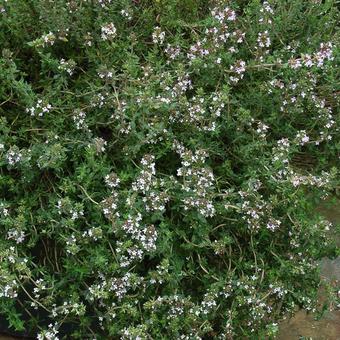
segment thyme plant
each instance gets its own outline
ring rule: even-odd
[[[28,0],[0,0],[0,315],[6,318],[11,329],[45,339],[261,339],[275,337],[279,321],[300,307],[312,311],[316,309],[316,294],[320,281],[316,262],[320,257],[340,254],[331,240],[335,227],[314,212],[319,201],[334,194],[339,186],[339,58],[337,26],[339,11],[334,1],[182,0]]]

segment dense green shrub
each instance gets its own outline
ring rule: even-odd
[[[339,52],[335,49],[339,36],[336,30],[339,13],[334,1],[289,1],[127,0],[1,0],[0,5],[0,260],[0,312],[14,329],[35,335],[40,339],[74,338],[121,339],[260,339],[276,335],[278,320],[298,307],[314,310],[316,293],[319,282],[316,262],[321,256],[338,254],[327,235],[332,226],[313,212],[320,200],[335,192],[338,185],[339,148],[338,79]]]

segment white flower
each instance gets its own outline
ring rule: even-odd
[[[155,27],[154,32],[152,34],[152,38],[154,43],[157,44],[163,44],[165,37],[165,32],[162,31],[160,27],[156,26],[158,27]]]
[[[26,108],[26,111],[28,114],[29,112],[31,116],[36,116],[37,114],[40,118],[41,117],[46,113],[50,112],[52,108],[51,104],[43,102],[43,100],[42,99],[38,99],[36,105],[30,108]]]
[[[116,28],[112,22],[101,27],[101,36],[102,40],[106,41],[107,40],[112,40],[116,35]]]
[[[258,33],[258,38],[257,40],[259,47],[269,47],[271,45],[271,41],[269,36],[268,31],[264,31],[266,32],[262,32]]]
[[[51,32],[50,32],[47,34],[42,36],[43,42],[44,47],[46,45],[51,45],[51,47],[54,43],[56,39],[56,36]]]

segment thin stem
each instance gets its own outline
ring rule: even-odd
[[[79,183],[78,185],[83,192],[90,201],[97,205],[99,205],[99,203],[95,201],[95,200],[91,198],[87,192],[84,187],[82,187]]]

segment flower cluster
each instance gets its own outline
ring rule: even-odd
[[[77,243],[77,239],[75,235],[74,234],[70,234],[72,235],[67,239],[65,243],[66,243],[66,251],[69,255],[70,254],[74,255],[79,252],[80,248]]]
[[[255,130],[255,132],[260,136],[258,137],[265,138],[267,133],[267,132],[269,128],[269,126],[268,126],[262,122],[257,122],[257,126]]]
[[[93,148],[97,154],[99,154],[105,152],[107,143],[107,141],[102,138],[97,138],[97,137],[93,139],[92,143],[88,145],[89,148]]]
[[[161,28],[157,26],[157,27],[154,28],[154,30],[152,34],[152,39],[155,44],[158,44],[162,45],[164,42],[165,36],[165,32],[161,30]]]
[[[122,225],[121,229],[126,235],[129,239],[137,242],[138,248],[140,245],[141,249],[135,248],[139,251],[143,251],[150,252],[156,250],[157,232],[153,224],[146,227],[140,223],[142,220],[142,215],[137,213],[137,216],[129,216],[127,220]]]
[[[319,50],[312,55],[306,54],[301,56],[301,58],[296,58],[292,57],[289,61],[289,66],[293,69],[298,69],[304,66],[308,68],[309,68],[315,65],[316,67],[320,68],[324,66],[325,62],[326,61],[330,61],[334,60],[333,53],[333,45],[330,41],[326,43],[321,43],[320,46]]]
[[[216,7],[215,8],[211,10],[211,15],[220,23],[224,23],[224,21],[235,21],[236,19],[236,15],[235,11],[228,7],[222,8],[223,9]]]
[[[9,211],[8,207],[5,203],[1,202],[0,205],[0,215],[1,217],[5,217],[9,216]]]
[[[171,46],[169,43],[165,49],[165,53],[167,54],[169,60],[167,61],[168,65],[172,60],[174,60],[179,56],[181,52],[181,48],[178,46]]]
[[[149,279],[150,284],[156,284],[156,283],[160,284],[164,283],[164,281],[170,277],[169,272],[169,263],[167,260],[163,260],[161,264],[156,266],[156,268],[154,272],[150,272],[150,281]]]
[[[73,75],[75,67],[76,66],[74,61],[72,60],[71,59],[66,61],[66,60],[62,58],[60,61],[60,66],[59,64],[58,69],[62,71],[67,72],[70,76]]]
[[[111,173],[105,176],[105,182],[107,186],[111,189],[116,188],[119,186],[120,180],[116,173]]]
[[[230,80],[232,83],[236,83],[241,79],[243,78],[245,70],[246,70],[246,64],[244,61],[240,60],[238,60],[235,64],[230,66],[230,71],[235,75],[230,76]]]
[[[64,301],[64,303],[60,306],[55,306],[52,311],[52,315],[56,316],[59,315],[68,316],[66,315],[72,314],[76,316],[80,316],[85,314],[86,308],[86,307],[82,302]]]
[[[159,190],[163,187],[163,182],[155,177],[156,173],[155,166],[155,157],[152,155],[145,155],[141,161],[142,170],[137,178],[132,184],[132,191],[139,192],[143,195],[142,199],[145,205],[146,211],[164,211],[166,203],[169,201],[169,195],[165,192]]]
[[[56,335],[59,333],[57,324],[49,324],[48,327],[48,329],[43,331],[37,335],[37,339],[40,340],[59,340],[59,337]]]
[[[211,192],[214,184],[214,176],[210,168],[204,167],[205,160],[208,155],[205,150],[198,150],[195,152],[185,149],[185,147],[177,142],[175,142],[173,148],[180,155],[182,167],[177,170],[177,176],[183,177],[182,189],[185,194],[183,199],[184,209],[187,210],[195,207],[203,216],[210,217],[215,214],[215,209],[212,200]]]
[[[83,129],[86,130],[88,129],[88,125],[87,125],[85,120],[86,118],[86,114],[85,112],[80,110],[76,110],[73,115],[73,120],[77,129],[79,130]]]
[[[13,298],[11,299],[17,298],[18,294],[18,283],[15,279],[11,279],[7,277],[4,277],[4,275],[1,275],[2,283],[1,281],[0,288],[0,297],[3,298]]]
[[[121,15],[129,21],[133,20],[132,19],[132,14],[128,9],[126,10],[127,9],[122,9],[120,12]]]
[[[103,8],[104,8],[111,4],[112,0],[97,0],[98,4]]]
[[[109,23],[101,27],[101,36],[102,40],[107,41],[107,40],[111,41],[112,40],[116,37],[117,31],[115,26],[113,23]]]
[[[100,274],[100,282],[96,284],[91,285],[88,290],[88,294],[87,298],[90,302],[98,299],[107,299],[112,292],[118,300],[118,301],[122,299],[127,293],[130,289],[134,289],[137,285],[141,283],[139,278],[135,274],[127,273],[121,277],[106,278],[104,275]]]
[[[64,199],[59,199],[56,206],[58,211],[59,216],[60,215],[64,215],[68,217],[73,221],[79,218],[84,215],[83,207],[82,204],[77,203],[73,205],[69,198],[62,198]]]
[[[42,36],[42,38],[44,46],[49,46],[47,45],[53,46],[55,42],[56,38],[55,34],[51,32],[49,32],[49,33]]]
[[[17,244],[22,243],[25,239],[25,232],[23,230],[19,230],[15,228],[13,228],[9,230],[7,234],[7,239],[11,239],[15,240]]]
[[[118,204],[118,193],[114,191],[113,191],[110,196],[102,200],[101,204],[103,211],[104,214],[107,218],[112,219],[116,216],[117,217],[121,216],[117,210]]]
[[[35,106],[28,108],[26,108],[26,111],[28,114],[29,112],[31,116],[37,116],[42,117],[45,113],[49,113],[52,109],[52,108],[51,104],[47,103],[45,103],[42,99],[38,99],[38,100]]]
[[[257,37],[258,46],[261,48],[268,47],[266,48],[270,47],[271,43],[270,37],[269,36],[268,31],[266,31],[258,33],[258,39]]]
[[[97,241],[97,240],[102,238],[102,229],[99,227],[93,227],[83,232],[82,237],[85,238],[93,239],[93,240]]]
[[[12,146],[7,152],[5,158],[6,156],[6,160],[9,165],[14,165],[20,162],[23,158],[23,154],[21,150],[16,146]]]

